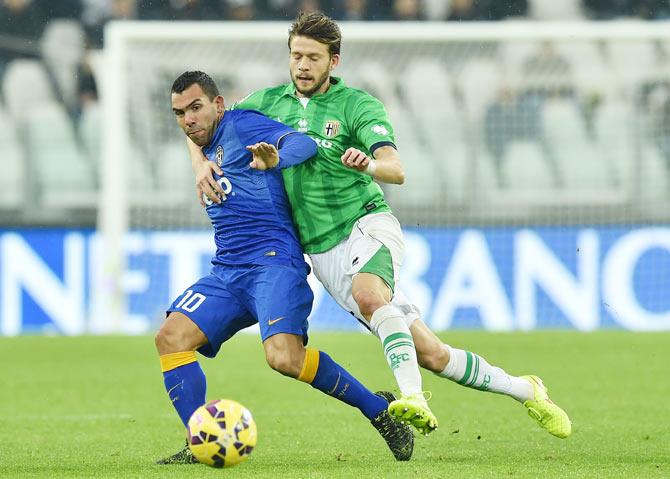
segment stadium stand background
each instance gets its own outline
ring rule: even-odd
[[[459,205],[473,199],[473,191],[492,188],[520,191],[530,186],[547,188],[547,198],[552,199],[552,191],[580,191],[586,187],[604,192],[633,191],[633,196],[655,195],[666,199],[670,163],[670,84],[667,79],[646,74],[668,59],[670,44],[641,42],[618,46],[577,43],[569,45],[516,46],[492,45],[486,48],[456,50],[432,61],[418,59],[401,73],[388,69],[389,78],[366,81],[365,72],[352,72],[355,79],[393,108],[393,102],[406,102],[419,119],[422,106],[439,100],[449,116],[422,119],[425,141],[418,135],[406,141],[405,149],[418,151],[422,143],[441,140],[440,131],[448,130],[452,136],[449,171],[433,157],[435,175],[424,178],[426,187],[404,190],[395,205],[406,222],[429,224],[496,222],[490,208],[482,218],[469,212],[459,217],[457,206],[442,215],[433,204]],[[111,20],[290,20],[298,10],[322,9],[338,20],[391,21],[416,20],[447,21],[555,20],[636,18],[660,20],[670,17],[670,2],[655,0],[620,1],[482,0],[319,0],[175,0],[167,1],[101,0],[1,0],[0,5],[0,111],[5,122],[0,141],[3,173],[0,177],[0,225],[7,227],[36,225],[95,226],[99,185],[100,131],[104,126],[98,103],[96,71],[100,64],[104,25]],[[640,188],[641,179],[631,175],[630,148],[640,142],[654,166],[646,171],[650,187]],[[626,99],[600,88],[599,80],[613,68],[626,73],[622,81],[634,86]],[[483,96],[481,82],[500,77],[500,62],[493,62],[494,56],[527,80],[522,88],[499,82]],[[478,185],[468,181],[469,152],[477,150],[486,158],[487,172],[478,172]],[[626,131],[632,114],[645,125],[618,146],[606,132]],[[582,215],[590,223],[618,221],[610,210]],[[592,152],[595,159],[587,167],[574,152]],[[619,215],[621,221],[631,222],[631,215]],[[556,125],[572,125],[572,130],[564,128],[551,129]],[[541,213],[551,221],[551,211]]]
[[[0,0],[0,143],[0,335],[51,332],[68,334],[153,331],[164,317],[164,306],[208,268],[212,245],[206,217],[196,200],[182,136],[170,113],[167,90],[173,79],[193,62],[195,43],[173,34],[191,29],[194,23],[172,30],[177,20],[291,20],[299,9],[321,9],[365,34],[376,20],[387,36],[377,40],[345,38],[343,61],[337,71],[349,85],[366,89],[384,102],[395,128],[408,181],[402,187],[384,186],[389,201],[404,228],[408,252],[403,269],[403,288],[424,312],[427,323],[437,331],[454,328],[501,330],[548,328],[663,330],[670,329],[670,235],[670,41],[663,28],[670,11],[667,1],[521,0],[508,1],[438,0],[266,0],[260,1]],[[213,74],[230,104],[252,90],[287,80],[284,34],[270,39],[227,37],[222,49],[219,25],[210,24],[208,36],[199,40],[198,64]],[[120,163],[102,162],[114,149],[101,150],[111,130],[105,116],[111,96],[99,99],[101,79],[116,71],[134,94],[131,102],[114,103],[128,113],[128,136]],[[145,31],[143,23],[157,22],[158,41],[128,41],[124,67],[105,70],[103,29],[110,20],[138,20],[128,30]],[[315,283],[314,330],[351,329],[357,326]],[[449,33],[449,41],[418,36],[405,43],[387,35],[394,21],[409,20],[403,31]],[[111,192],[105,166],[128,165],[121,200]],[[123,213],[125,234],[116,235],[109,210]],[[586,34],[579,39],[564,33],[567,27]],[[127,268],[114,260],[128,259]]]

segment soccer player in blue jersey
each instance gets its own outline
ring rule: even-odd
[[[413,436],[409,427],[398,424],[387,412],[388,402],[394,399],[391,393],[372,393],[324,352],[307,347],[307,319],[312,307],[313,296],[307,281],[308,268],[293,225],[280,169],[299,164],[314,156],[317,150],[315,142],[305,135],[251,110],[224,111],[224,100],[213,80],[205,72],[186,72],[176,79],[172,87],[172,108],[179,125],[190,139],[202,149],[208,160],[216,163],[225,173],[214,177],[223,190],[219,203],[206,200],[206,210],[214,227],[216,251],[211,272],[191,286],[173,302],[167,312],[167,318],[155,337],[166,390],[182,422],[186,425],[192,413],[205,402],[206,380],[196,358],[196,351],[207,357],[215,357],[223,343],[240,330],[258,322],[268,365],[282,374],[309,383],[313,387],[360,410],[378,430],[398,460],[408,460],[412,454]],[[197,462],[186,446],[176,454],[158,463],[166,464]]]

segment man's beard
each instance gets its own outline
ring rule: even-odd
[[[310,97],[319,90],[328,79],[330,74],[327,72],[318,80],[313,87],[308,90],[301,90],[298,86],[297,77],[293,77],[293,83],[295,87],[298,92],[306,97]]]

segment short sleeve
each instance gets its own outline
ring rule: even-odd
[[[352,112],[353,116],[352,122],[354,135],[361,144],[365,146],[367,150],[373,153],[375,149],[381,146],[390,145],[395,147],[395,141],[393,129],[383,104],[375,98],[369,95],[365,95],[356,103]]]

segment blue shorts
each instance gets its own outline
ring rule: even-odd
[[[305,345],[307,341],[308,317],[312,309],[313,294],[308,284],[305,269],[278,265],[270,266],[252,266],[234,267],[215,266],[210,274],[196,282],[174,301],[166,313],[179,312],[190,318],[207,337],[208,343],[197,350],[206,357],[215,357],[222,344],[239,331],[259,322],[262,341],[278,333],[287,333],[302,336]]]

